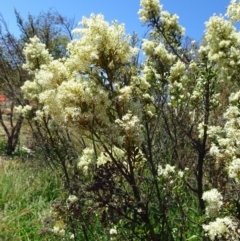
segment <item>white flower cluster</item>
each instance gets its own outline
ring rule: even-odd
[[[23,65],[23,68],[27,69],[29,72],[33,72],[40,68],[40,66],[46,64],[50,63],[53,59],[46,48],[44,44],[41,43],[39,39],[35,36],[36,37],[30,38],[30,43],[26,44],[25,48],[24,49],[24,53],[26,57],[26,64]]]
[[[140,119],[135,115],[134,115],[130,112],[129,112],[123,116],[122,119],[119,119],[115,120],[115,124],[116,122],[121,128],[125,135],[125,141],[130,141],[140,144],[138,143],[142,143],[143,139],[142,129],[142,125]]]
[[[231,0],[231,2],[228,7],[227,10],[227,16],[232,20],[230,21],[236,22],[240,20],[240,2],[236,0]]]
[[[130,47],[129,42],[131,37],[125,34],[125,29],[124,25],[118,24],[117,22],[113,22],[111,26],[104,20],[104,16],[100,14],[98,15],[94,15],[92,14],[90,18],[83,17],[81,22],[78,24],[83,27],[73,30],[73,34],[80,35],[80,38],[70,43],[68,47],[71,58],[67,60],[67,65],[74,69],[76,71],[88,71],[90,65],[96,66],[101,68],[105,70],[106,74],[110,75],[112,71],[119,68],[124,64],[130,61],[130,58],[138,52],[138,49]]]
[[[73,125],[78,125],[85,128],[91,126],[93,118],[97,120],[99,124],[107,124],[109,120],[107,115],[106,110],[109,105],[110,101],[108,97],[108,93],[100,86],[96,85],[92,80],[86,81],[83,79],[77,80],[70,80],[63,83],[59,86],[58,91],[55,97],[57,101],[59,108],[65,111],[56,113],[60,118],[62,117],[63,121],[67,123],[73,123]],[[54,107],[56,111],[56,106],[51,101],[48,103],[51,109],[51,113],[55,113]]]
[[[206,29],[204,37],[204,44],[199,48],[199,53],[207,55],[209,59],[217,63],[219,70],[219,74],[222,80],[229,79],[233,74],[233,73],[239,69],[240,61],[240,51],[239,46],[240,40],[239,33],[237,33],[235,28],[231,22],[227,20],[222,16],[218,16],[214,15],[216,16],[211,17],[206,24]]]
[[[24,105],[26,106],[19,106],[15,107],[16,114],[17,113],[21,114],[26,118],[27,118],[31,112],[32,108],[32,106],[28,105]]]
[[[150,21],[155,18],[155,19],[159,17],[163,28],[165,32],[171,31],[176,33],[180,36],[184,36],[185,29],[178,24],[178,21],[179,17],[175,14],[170,14],[170,13],[166,11],[162,11],[162,6],[158,0],[141,0],[141,8],[138,13],[140,17],[140,20],[144,23],[146,23]]]
[[[203,138],[204,134],[204,128],[207,126],[202,122],[200,122],[197,127],[198,133],[199,133],[198,136],[199,138]]]
[[[29,80],[25,81],[23,86],[21,88],[24,94],[24,97],[29,100],[38,100],[40,90],[38,89],[41,88],[38,84],[37,82],[33,81],[27,81]]]
[[[56,235],[61,237],[65,236],[65,230],[60,228],[59,226],[54,226],[52,230],[52,232]]]
[[[216,220],[206,225],[203,225],[203,228],[207,235],[212,240],[216,240],[216,238],[221,239],[221,238],[225,238],[227,240],[239,240],[239,235],[236,231],[236,223],[229,217],[225,217],[223,218],[216,218]]]
[[[180,82],[180,79],[185,75],[186,71],[186,67],[184,63],[179,60],[171,67],[170,72],[169,81],[172,82]]]
[[[214,60],[220,58],[225,57],[225,55],[229,51],[224,51],[226,50],[236,43],[237,39],[235,35],[235,29],[231,23],[223,18],[222,16],[214,16],[210,18],[210,19],[206,24],[206,33],[205,37],[210,47],[209,57]]]
[[[68,69],[63,61],[59,60],[53,60],[47,65],[45,65],[41,66],[41,69],[37,75],[35,75],[35,81],[45,89],[55,89],[63,83],[63,82],[68,80],[70,76]]]
[[[56,221],[55,225],[52,230],[52,232],[56,235],[61,237],[65,236],[66,232],[65,230],[66,226],[66,224],[61,220],[57,220],[59,221]]]
[[[103,15],[92,15],[89,19],[84,17],[80,23],[81,27],[74,30],[74,33],[81,36],[71,42],[68,46],[68,59],[53,60],[43,44],[35,37],[31,41],[25,48],[25,52],[27,60],[26,68],[31,71],[35,70],[33,81],[26,81],[22,88],[26,99],[35,101],[40,109],[36,111],[36,116],[35,120],[40,121],[44,116],[51,113],[51,117],[56,123],[74,128],[78,127],[80,132],[87,132],[92,127],[93,121],[103,131],[116,128],[114,121],[109,121],[110,115],[114,116],[114,110],[109,110],[113,100],[109,98],[109,89],[116,92],[118,97],[113,101],[118,102],[122,105],[127,102],[131,102],[133,87],[125,85],[120,89],[118,82],[123,80],[119,78],[119,71],[124,72],[126,67],[138,50],[130,45],[130,36],[125,34],[125,30],[124,25],[119,24],[115,21],[111,25],[105,21]],[[141,87],[147,86],[147,82],[143,85],[141,80]],[[107,88],[111,85],[113,88]],[[39,66],[35,65],[39,62]]]
[[[79,169],[83,171],[84,174],[88,174],[89,169],[89,165],[94,164],[92,163],[96,163],[96,159],[94,150],[92,149],[94,148],[85,148],[82,153],[82,155],[79,159],[78,165],[77,165]]]
[[[223,128],[220,126],[208,126],[208,134],[210,138],[214,138],[221,134],[223,132]]]
[[[240,182],[240,158],[234,158],[230,163],[228,169],[229,177],[233,178],[234,179],[238,182]]]
[[[143,9],[140,9],[138,13],[140,17],[140,20],[144,23],[145,23],[151,18],[155,15],[157,15],[161,12],[162,8],[162,5],[159,4],[159,0],[141,0],[140,4],[142,8]]]
[[[153,55],[155,51],[157,46],[157,42],[155,41],[150,40],[146,39],[144,39],[142,44],[142,48],[144,52],[147,56],[149,56]]]
[[[173,31],[179,35],[179,36],[183,36],[185,32],[185,29],[181,26],[178,23],[178,19],[179,19],[178,15],[174,14],[170,14],[170,13],[166,11],[162,11],[161,14],[160,19],[163,25],[164,31],[169,32]]]
[[[185,182],[185,178],[188,171],[188,170],[186,167],[185,170],[183,170],[177,169],[176,166],[173,166],[169,164],[167,164],[164,166],[163,167],[160,163],[157,167],[157,175],[158,179],[162,186],[163,190],[169,193],[171,193],[172,196],[175,196],[175,191],[177,191],[177,189],[176,188],[181,186]]]
[[[163,63],[170,66],[171,65],[175,62],[176,58],[176,56],[168,51],[165,47],[163,43],[160,43],[157,41],[145,39],[143,41],[142,48],[146,56],[150,57],[151,56],[155,56]]]
[[[120,103],[126,103],[130,101],[132,96],[132,86],[126,86],[122,87],[119,91],[118,100]]]
[[[216,217],[214,216],[218,215],[220,209],[223,204],[222,200],[223,198],[221,194],[219,193],[217,189],[212,189],[203,193],[202,198],[206,203],[206,214],[210,217]]]
[[[110,149],[112,149],[111,153],[114,158],[119,161],[123,161],[124,155],[125,157],[125,152],[119,148],[118,148],[115,146],[114,146]],[[111,161],[111,157],[106,153],[101,152],[97,159],[97,166],[99,166],[104,164],[108,162],[109,161]]]
[[[115,241],[119,240],[117,238],[118,231],[117,233],[117,229],[115,226],[113,229],[112,227],[109,231],[110,236],[110,240]]]
[[[132,86],[134,86],[136,91],[138,91],[139,94],[145,93],[149,88],[151,86],[149,82],[147,81],[146,74],[143,69],[143,76],[134,76],[132,79]],[[146,66],[145,64],[144,68],[145,70]]]
[[[115,228],[111,228],[109,232],[110,235],[116,235],[117,233],[117,229]]]
[[[170,66],[171,65],[175,62],[176,58],[177,57],[173,54],[168,52],[163,43],[158,43],[157,47],[155,48],[155,52],[154,52],[158,57],[161,61],[163,63]],[[144,48],[143,49],[144,51]]]
[[[175,166],[172,166],[168,164],[167,163],[164,169],[160,164],[158,167],[158,176],[163,176],[165,178],[171,177],[173,174],[174,172],[175,174]]]
[[[74,195],[70,195],[67,199],[66,201],[66,205],[68,209],[71,208],[72,205],[78,201],[78,197]]]
[[[78,197],[77,197],[74,195],[70,195],[67,199],[66,201],[68,205],[69,203],[70,205],[78,201]]]
[[[173,106],[178,103],[183,101],[187,96],[184,94],[186,85],[186,67],[184,63],[179,60],[171,67],[170,72],[170,74],[168,78],[169,84],[169,91],[171,99],[171,105],[173,105]]]
[[[216,159],[217,162],[224,162],[228,168],[229,177],[234,178],[236,182],[240,182],[240,124],[240,111],[238,105],[240,98],[240,92],[232,94],[229,99],[230,104],[226,111],[224,115],[226,122],[221,132],[217,127],[215,137],[217,137],[217,143],[212,145],[210,152]]]

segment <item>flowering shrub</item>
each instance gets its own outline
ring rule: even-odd
[[[206,203],[207,204],[206,209],[206,214],[211,217],[217,216],[221,207],[223,204],[222,200],[223,198],[221,194],[215,189],[212,189],[212,190],[204,192],[202,198]]]
[[[212,222],[211,222],[207,225],[203,225],[203,228],[212,241],[217,239],[215,238],[219,238],[227,240],[236,240],[238,239],[240,234],[239,230],[237,230],[237,226],[235,222],[230,218],[229,217],[226,217],[222,218],[217,218],[216,221]]]
[[[238,232],[240,207],[238,197],[239,187],[231,184],[230,177],[239,184],[239,125],[239,86],[239,34],[232,23],[238,19],[238,2],[232,1],[228,9],[228,16],[213,16],[208,20],[202,43],[198,47],[195,41],[184,40],[184,28],[178,24],[178,16],[167,13],[157,0],[141,0],[140,20],[151,28],[148,38],[143,40],[142,49],[145,55],[144,63],[138,66],[133,61],[140,50],[131,43],[132,38],[125,33],[124,26],[115,21],[110,24],[105,21],[103,15],[91,15],[89,19],[84,16],[78,28],[72,31],[78,36],[68,45],[68,56],[55,61],[35,36],[25,48],[27,61],[25,67],[34,77],[33,81],[26,81],[22,89],[27,99],[34,101],[37,105],[32,109],[28,107],[17,109],[27,116],[33,111],[33,119],[42,127],[45,122],[51,133],[57,125],[67,131],[68,137],[79,137],[82,143],[78,146],[75,138],[73,142],[77,156],[71,155],[71,162],[63,165],[66,178],[72,184],[68,186],[71,195],[67,200],[67,205],[57,213],[64,225],[53,228],[55,234],[64,236],[67,229],[81,230],[85,238],[89,235],[84,224],[77,226],[79,215],[87,222],[93,217],[97,217],[102,226],[107,230],[108,237],[112,240],[181,240],[202,239],[205,233],[210,239],[238,240],[239,236]],[[65,234],[76,239],[76,233]],[[196,211],[196,202],[199,207]]]

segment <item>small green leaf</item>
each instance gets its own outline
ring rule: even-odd
[[[198,237],[195,235],[194,235],[192,236],[191,237],[187,239],[187,241],[192,240],[193,240]]]

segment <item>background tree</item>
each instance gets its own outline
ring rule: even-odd
[[[41,12],[38,16],[34,16],[28,13],[27,20],[23,19],[20,14],[16,9],[15,12],[17,23],[21,32],[21,37],[20,35],[21,40],[25,43],[29,41],[29,39],[35,36],[39,38],[41,42],[45,44],[47,49],[48,49],[54,58],[58,58],[66,56],[66,47],[69,41],[73,39],[72,30],[75,26],[75,22],[74,19],[69,19],[63,16],[57,12],[54,12],[50,10],[47,12]]]
[[[43,13],[36,17],[30,14],[28,16],[28,20],[25,22],[17,11],[15,10],[18,25],[21,32],[22,33],[19,39],[18,39],[11,34],[2,15],[1,18],[1,24],[0,28],[1,42],[1,52],[0,50],[1,58],[1,93],[6,96],[7,101],[5,106],[1,105],[0,122],[7,137],[6,154],[11,155],[15,150],[19,140],[19,136],[23,120],[22,114],[17,113],[13,110],[17,106],[27,104],[22,95],[21,90],[21,86],[27,79],[31,79],[31,76],[21,67],[25,61],[25,57],[23,53],[23,45],[28,42],[31,37],[38,35],[47,46],[49,50],[55,58],[60,58],[66,55],[66,46],[72,37],[71,30],[75,20],[69,20],[65,18],[58,13],[54,13],[50,11]]]
[[[23,97],[20,88],[28,76],[27,72],[23,70],[22,65],[25,60],[22,50],[23,50],[23,44],[12,35],[9,30],[5,21],[1,15],[0,22],[0,64],[1,72],[0,76],[1,82],[1,94],[6,96],[6,102],[1,105],[0,112],[0,122],[7,137],[7,141],[5,149],[6,154],[11,155],[14,151],[17,145],[19,139],[19,135],[23,119],[22,114],[15,115],[14,110],[15,105],[24,105]]]

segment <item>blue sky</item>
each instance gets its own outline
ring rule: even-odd
[[[71,18],[75,17],[76,22],[79,22],[83,16],[90,16],[91,13],[102,13],[107,21],[117,20],[121,23],[125,23],[126,29],[129,34],[135,31],[139,33],[141,38],[147,27],[143,27],[140,21],[139,21],[137,13],[140,7],[140,0],[0,0],[0,12],[4,17],[11,31],[17,36],[18,32],[14,14],[14,8],[16,8],[24,18],[29,13],[36,15],[41,11],[46,11],[50,9],[56,10],[63,15]],[[163,4],[163,8],[171,13],[175,13],[179,15],[180,19],[179,18],[180,23],[186,30],[186,34],[190,37],[200,40],[205,27],[204,23],[215,13],[218,14],[226,12],[226,8],[230,0],[161,0],[161,4]]]

